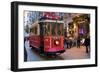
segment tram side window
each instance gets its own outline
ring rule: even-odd
[[[33,35],[37,35],[37,27],[36,26],[30,29],[30,33]]]
[[[31,34],[35,33],[34,32],[34,28],[31,28],[30,31]]]

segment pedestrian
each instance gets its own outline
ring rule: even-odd
[[[69,48],[69,39],[67,39],[66,42],[67,48]]]
[[[80,48],[80,38],[81,37],[77,38],[77,48]]]
[[[69,38],[67,37],[65,41],[65,43],[68,49],[69,47]]]
[[[24,59],[25,63],[27,60],[27,56],[28,56],[27,51],[26,48],[27,50],[26,43],[28,42],[29,38],[29,34],[25,31],[24,32]]]
[[[69,48],[73,47],[72,46],[72,41],[73,40],[69,39]]]
[[[26,44],[25,44],[27,40],[27,38],[24,38],[24,60],[26,63],[27,59],[27,53],[26,48]]]
[[[24,61],[27,62],[27,52],[25,46],[24,47]]]
[[[90,38],[88,37],[86,37],[84,44],[86,48],[86,53],[88,53],[90,48]]]

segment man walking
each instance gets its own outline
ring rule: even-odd
[[[77,48],[80,48],[80,37],[78,37],[77,40]]]
[[[86,49],[86,53],[88,53],[90,48],[90,38],[88,37],[86,37],[85,42],[84,41]]]

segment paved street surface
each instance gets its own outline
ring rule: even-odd
[[[85,51],[85,47],[81,46],[80,48],[72,47],[74,48],[66,49],[66,50],[63,54],[59,55],[64,59],[71,59],[69,60],[74,59],[85,59],[90,58],[90,53],[87,54]]]
[[[42,54],[40,55],[38,52],[34,51],[34,47],[33,49],[30,47],[29,47],[28,43],[25,43],[25,47],[27,48],[25,48],[27,52],[27,61],[38,61],[51,60],[65,60],[78,59],[86,59],[90,58],[90,54],[88,53],[89,54],[85,53],[85,47],[82,46],[79,48],[74,47],[69,49],[66,48],[66,51],[58,56],[53,58],[49,57],[49,58]]]

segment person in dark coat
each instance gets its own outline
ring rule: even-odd
[[[26,63],[27,59],[27,52],[25,46],[24,47],[24,60]]]
[[[73,40],[69,39],[69,48],[72,48],[72,41]]]
[[[69,48],[69,39],[67,37],[66,42],[67,48]]]
[[[69,47],[69,38],[66,38],[66,43],[68,49]]]
[[[90,48],[90,38],[88,36],[85,40],[84,44],[86,48],[86,53],[88,53]]]
[[[24,39],[24,60],[26,63],[27,59],[27,51],[26,50],[25,43],[27,40],[26,36]]]
[[[80,38],[81,37],[77,38],[77,48],[80,48]]]

